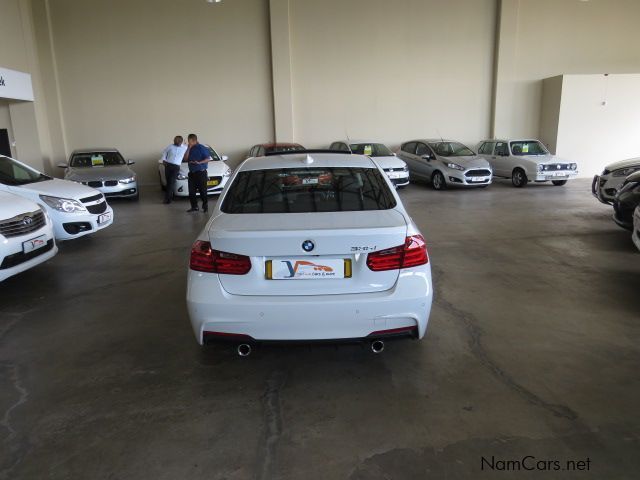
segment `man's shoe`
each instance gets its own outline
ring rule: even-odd
[[[209,212],[208,211],[208,206],[207,208],[206,206],[202,208],[202,211],[205,213]]]
[[[194,212],[196,212],[200,210],[197,208],[189,208],[191,209],[187,210],[187,213]]]

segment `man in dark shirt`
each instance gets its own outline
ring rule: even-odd
[[[202,209],[205,214],[208,210],[207,184],[208,178],[207,165],[212,159],[209,151],[205,146],[198,143],[198,138],[194,133],[188,135],[188,142],[189,148],[185,154],[184,161],[188,162],[189,171],[188,182],[189,195],[191,207],[187,212],[194,212],[198,211],[197,196],[197,191],[199,191],[202,202]]]

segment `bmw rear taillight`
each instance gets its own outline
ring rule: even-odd
[[[190,269],[201,272],[225,274],[236,275],[243,275],[248,273],[251,268],[251,262],[249,257],[247,256],[213,250],[210,243],[211,242],[198,240],[194,243],[191,251],[190,264]]]
[[[375,271],[383,271],[414,267],[428,263],[428,255],[426,245],[422,235],[415,235],[406,238],[404,245],[370,253],[367,258],[367,265],[370,270]]]

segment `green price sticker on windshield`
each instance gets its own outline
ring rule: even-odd
[[[104,159],[102,155],[95,155],[97,156],[92,156],[91,159],[92,166],[104,166]]]

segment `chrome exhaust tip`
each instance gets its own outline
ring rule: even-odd
[[[373,353],[377,354],[382,353],[385,347],[384,342],[381,340],[374,340],[376,341],[371,342],[371,349]]]
[[[238,345],[237,350],[238,355],[242,357],[246,357],[250,355],[252,350],[250,345],[248,344],[242,344]]]

